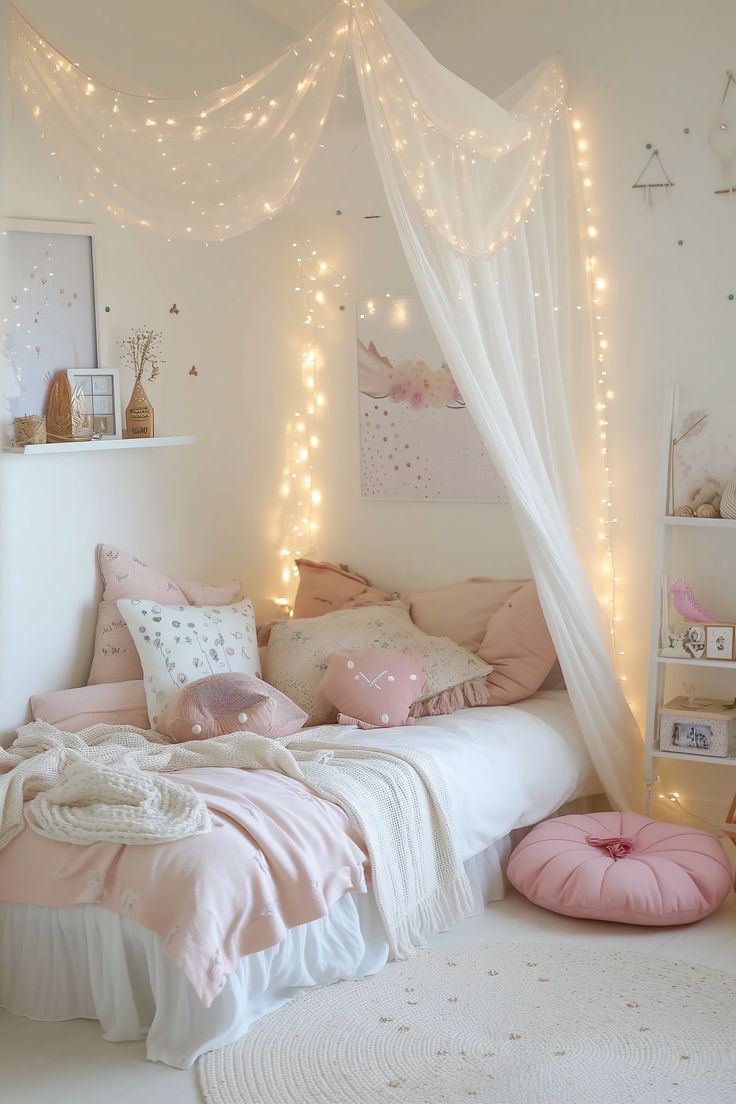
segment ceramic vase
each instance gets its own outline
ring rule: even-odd
[[[726,485],[722,494],[720,506],[720,517],[730,519],[736,519],[736,480],[731,480]]]
[[[130,401],[125,411],[125,436],[129,439],[142,439],[154,437],[154,411],[141,382],[137,380],[134,386]]]

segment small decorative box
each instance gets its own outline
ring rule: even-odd
[[[712,756],[732,758],[736,757],[736,710],[727,708],[731,703],[710,699],[693,701],[691,706],[687,697],[681,696],[673,699],[659,709],[659,750],[705,756]]]

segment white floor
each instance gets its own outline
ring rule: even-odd
[[[0,1010],[0,1098],[14,1104],[186,1104],[202,1104],[195,1073],[179,1071],[146,1062],[142,1043],[110,1044],[101,1040],[98,1023],[86,1021],[46,1024],[23,1020]],[[483,915],[467,921],[453,931],[438,937],[435,942],[450,945],[462,942],[497,941],[511,942],[522,941],[572,942],[597,948],[623,949],[697,963],[736,974],[736,897],[733,893],[717,913],[698,924],[683,928],[650,930],[588,921],[576,921],[542,911],[512,892],[506,900],[489,906]]]

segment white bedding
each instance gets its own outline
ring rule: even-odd
[[[566,692],[549,690],[514,706],[469,708],[448,716],[422,718],[415,726],[361,733],[361,743],[385,743],[389,731],[392,743],[429,750],[443,770],[449,796],[456,845],[464,862],[513,830],[540,821],[571,799],[601,791]]]
[[[383,967],[389,952],[371,893],[344,896],[326,917],[292,930],[279,946],[246,957],[210,1009],[201,1005],[187,981],[162,954],[159,937],[132,921],[90,904],[60,910],[0,903],[0,1007],[37,1019],[97,1018],[111,1042],[146,1036],[148,1058],[187,1068],[200,1053],[238,1038],[255,1019],[279,1006],[302,988],[365,975]],[[513,707],[468,709],[447,717],[423,718],[413,727],[361,733],[361,742],[391,742],[431,752],[444,772],[450,799],[451,827],[474,889],[476,908],[503,895],[503,873],[512,831],[543,819],[573,800],[600,792],[599,786],[565,692],[551,690]]]

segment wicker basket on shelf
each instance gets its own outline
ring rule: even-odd
[[[43,444],[47,443],[46,418],[42,415],[17,417],[13,419],[13,443],[15,447],[23,447],[27,445]]]

